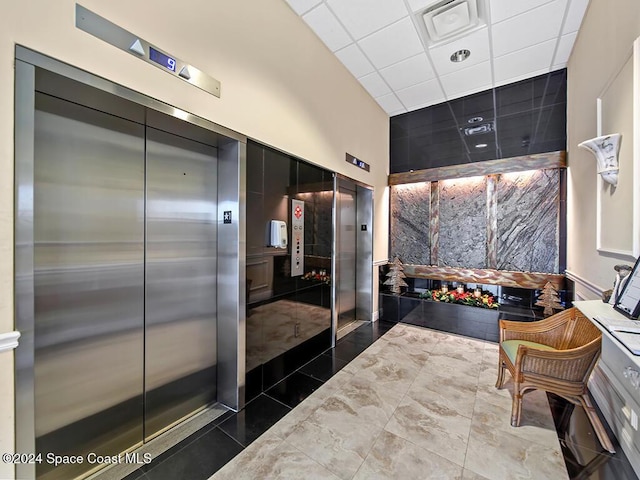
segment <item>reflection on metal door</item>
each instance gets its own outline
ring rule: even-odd
[[[115,454],[142,442],[143,348],[144,126],[40,93],[36,96],[34,184],[35,360],[35,420],[36,452],[54,452],[59,455]],[[64,465],[49,473],[53,466],[43,462],[35,466],[39,477],[70,478],[87,469],[87,465]]]
[[[348,188],[343,182],[339,182],[337,196],[337,212],[338,242],[337,260],[338,278],[337,302],[338,324],[338,330],[344,326],[356,320],[356,218],[356,191]]]
[[[152,128],[147,128],[147,211],[145,320],[145,439],[150,437],[197,409],[216,399],[216,245],[217,152],[215,148]]]

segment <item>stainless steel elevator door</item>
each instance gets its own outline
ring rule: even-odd
[[[337,298],[338,330],[356,320],[356,211],[356,192],[347,188],[339,183],[337,202],[338,250],[337,255],[338,281]]]
[[[116,454],[142,441],[143,388],[144,174],[144,126],[37,92],[35,118],[34,191],[35,421],[36,451],[61,455]],[[92,465],[63,465],[55,469],[45,461],[35,467],[39,478],[68,478],[90,469]]]
[[[216,399],[216,356],[217,200],[217,149],[201,143],[148,127],[147,132],[147,184],[145,328],[145,438],[151,437],[185,416]]]

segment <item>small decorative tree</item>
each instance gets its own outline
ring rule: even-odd
[[[557,291],[554,287],[552,283],[549,282],[543,287],[542,294],[538,297],[538,301],[534,304],[536,305],[545,307],[543,312],[545,316],[549,316],[553,314],[554,310],[562,310],[565,308],[561,305],[559,296]]]
[[[403,272],[403,267],[402,263],[397,256],[396,256],[391,263],[390,270],[386,275],[387,279],[384,283],[384,285],[390,286],[393,293],[397,295],[401,294],[401,287],[408,287],[407,283],[402,279],[406,278]]]

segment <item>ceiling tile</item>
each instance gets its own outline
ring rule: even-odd
[[[550,71],[556,42],[554,39],[528,48],[523,50],[494,59],[494,69],[495,81],[502,84],[513,79],[520,79],[526,77],[532,77],[536,75]]]
[[[493,53],[498,57],[548,40],[559,36],[566,0],[557,0],[492,26]]]
[[[323,3],[309,12],[302,17],[304,20],[327,46],[327,47],[333,51],[337,50],[346,46],[353,41],[334,16]]]
[[[446,75],[440,77],[443,87],[448,98],[450,99],[492,88],[492,84],[491,63],[489,61]]]
[[[414,56],[381,70],[380,73],[393,90],[399,90],[434,78],[435,74],[425,53]]]
[[[290,6],[298,15],[302,15],[310,10],[322,2],[322,0],[286,0]]]
[[[565,20],[565,23],[563,27],[563,34],[574,32],[578,30],[582,22],[583,17],[589,3],[589,0],[571,0],[568,10],[567,17]]]
[[[488,29],[484,28],[455,41],[442,46],[435,47],[429,50],[430,56],[433,61],[436,72],[440,75],[444,75],[465,69],[477,64],[487,62],[490,58],[490,50]],[[453,53],[462,49],[468,49],[471,53],[468,59],[462,62],[458,63],[451,62],[450,58]]]
[[[407,15],[408,13],[403,0],[328,0],[327,4],[339,19],[348,31],[357,39],[364,37],[394,22]]]
[[[396,92],[401,101],[408,110],[412,110],[436,104],[445,101],[445,97],[437,80],[436,79],[418,84]]]
[[[575,40],[577,36],[577,32],[573,32],[563,36],[559,40],[557,48],[553,61],[554,66],[559,65],[566,65],[569,59]]]
[[[405,18],[359,41],[358,43],[364,52],[377,68],[383,68],[424,51],[423,46],[419,38],[414,26],[409,17]]]
[[[335,54],[340,60],[350,71],[357,79],[376,70],[375,69],[356,44],[352,44],[340,50],[335,52]]]
[[[386,95],[376,98],[376,100],[381,107],[390,115],[393,115],[405,112],[406,110],[402,103],[398,99],[395,94],[391,93]]]
[[[374,98],[390,93],[391,91],[389,87],[378,73],[372,73],[358,79],[365,88]]]
[[[408,0],[408,5],[412,12],[416,12],[421,11],[432,5],[440,2],[442,0]]]
[[[504,20],[520,14],[540,6],[544,4],[549,3],[554,0],[490,0],[490,7],[491,23],[495,24]]]

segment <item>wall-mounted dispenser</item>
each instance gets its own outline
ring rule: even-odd
[[[287,249],[287,229],[286,222],[278,220],[271,220],[270,225],[270,246],[279,248]]]

